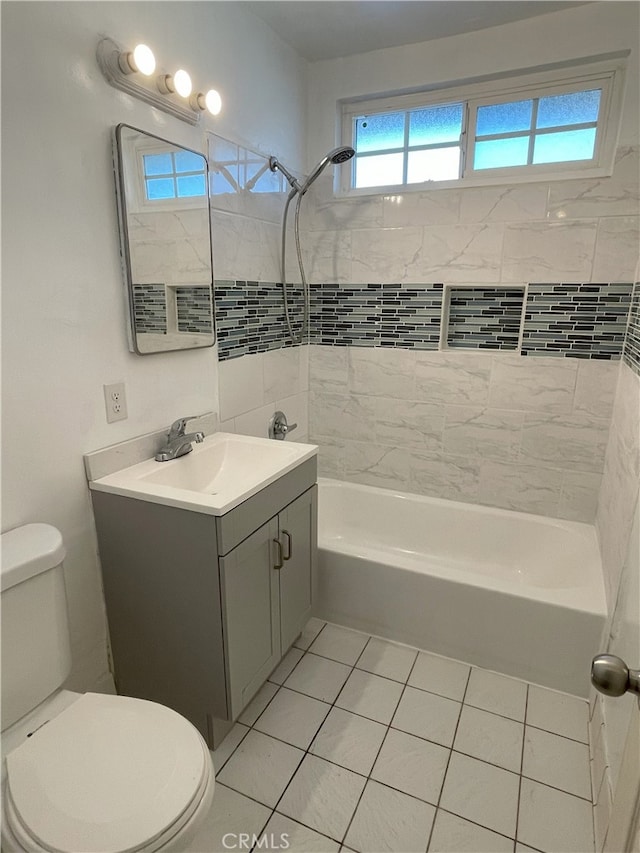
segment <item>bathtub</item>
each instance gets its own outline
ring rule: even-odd
[[[588,695],[590,660],[598,652],[606,616],[606,602],[597,540],[593,526],[523,513],[419,496],[321,478],[319,482],[319,550],[315,614],[320,618],[582,697]]]

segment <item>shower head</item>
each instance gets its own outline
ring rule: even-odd
[[[336,164],[341,164],[349,160],[354,156],[355,152],[353,148],[346,146],[342,146],[331,150],[318,164],[302,184],[273,156],[269,158],[269,166],[273,172],[277,170],[282,172],[295,192],[304,195],[311,185],[317,178],[329,163]]]
[[[324,169],[329,163],[336,164],[341,164],[349,160],[354,156],[355,152],[353,148],[346,146],[341,146],[328,152],[316,166],[304,182],[300,190],[301,194],[305,193],[313,182],[317,179]]]

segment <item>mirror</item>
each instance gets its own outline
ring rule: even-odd
[[[121,123],[115,128],[114,148],[122,265],[127,288],[130,348],[138,354],[145,354],[212,346],[214,341],[212,256],[208,196],[209,179],[206,159],[203,155]]]

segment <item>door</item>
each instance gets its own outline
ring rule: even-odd
[[[274,518],[261,527],[228,554],[219,559],[224,620],[223,625],[227,667],[226,675],[230,700],[230,717],[235,720],[281,659],[278,573],[274,567],[274,552],[273,541],[278,535],[277,519]]]
[[[315,573],[315,563],[317,548],[317,486],[313,486],[279,514],[279,538],[282,545],[283,558],[280,573],[280,611],[281,625],[280,630],[281,646],[283,655],[301,632],[311,615],[313,578]]]
[[[638,850],[638,826],[640,803],[640,708],[638,704],[639,697],[629,692],[617,697],[603,696],[603,711],[605,723],[606,750],[613,800],[603,849],[608,853],[626,853]],[[636,508],[635,519],[630,539],[628,552],[623,571],[609,635],[608,652],[624,660],[630,669],[640,669],[640,503]]]

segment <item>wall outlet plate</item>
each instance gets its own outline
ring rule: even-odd
[[[106,419],[108,423],[126,419],[128,416],[124,382],[103,385],[106,413]]]

